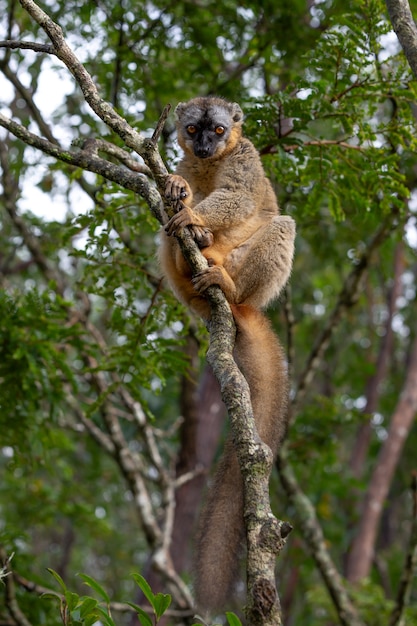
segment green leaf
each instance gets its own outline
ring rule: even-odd
[[[57,572],[50,568],[47,568],[47,570],[55,579],[59,584],[64,594],[66,593],[67,589],[65,584],[63,580]]]
[[[97,625],[98,620],[99,618],[97,614],[92,614],[83,618],[83,626],[92,626]]]
[[[143,576],[139,574],[133,574],[133,578],[140,588],[156,613],[155,606],[155,596],[152,591],[150,586]]]
[[[68,609],[70,612],[75,610],[79,603],[79,595],[75,593],[70,591],[66,591],[65,595],[65,599]]]
[[[142,610],[142,607],[134,603],[127,601],[126,603],[130,606],[136,611],[138,611]]]
[[[46,599],[56,599],[60,601],[61,603],[62,599],[62,595],[56,592],[50,591],[48,592],[42,593],[40,597]]]
[[[108,595],[101,585],[94,579],[91,577],[85,574],[79,574],[80,577],[84,582],[86,584],[90,587],[108,604],[110,603],[110,599]]]
[[[98,601],[93,598],[87,596],[80,599],[79,606],[80,614],[81,618],[85,618],[90,615],[93,611],[95,611],[98,605]]]
[[[242,624],[240,620],[234,613],[230,612],[226,612],[226,616],[229,626],[242,626]]]
[[[154,599],[154,608],[157,620],[159,620],[171,604],[171,597],[169,594],[157,593]]]
[[[153,626],[153,621],[149,615],[142,609],[139,607],[136,608],[139,620],[142,626]]]
[[[112,619],[108,614],[108,612],[104,609],[98,605],[97,610],[98,614],[99,612],[100,618],[100,622],[101,622],[106,626],[116,626],[115,622]]]

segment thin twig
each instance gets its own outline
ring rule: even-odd
[[[97,156],[90,150],[65,150],[59,146],[29,131],[22,125],[0,113],[0,125],[6,129],[26,144],[33,147],[54,158],[69,164],[98,174],[109,180],[117,183],[121,186],[136,193],[144,198],[156,219],[162,222],[165,218],[162,211],[161,198],[155,186],[150,183],[148,177],[130,171],[124,167],[117,165]]]
[[[149,177],[152,177],[152,171],[145,165],[132,158],[130,154],[118,146],[105,140],[97,138],[90,138],[82,141],[81,147],[85,150],[97,155],[99,151],[110,155],[116,158],[127,167],[134,172],[141,173]],[[73,146],[78,145],[78,141],[73,142]]]
[[[345,141],[331,140],[313,140],[309,141],[306,141],[299,144],[283,144],[282,147],[286,152],[291,152],[298,149],[311,146],[316,146],[320,147],[325,146],[335,146],[358,151],[362,151],[364,150],[363,146],[351,144]]]
[[[41,44],[34,42],[30,42],[14,40],[0,40],[0,48],[13,49],[21,49],[32,50],[39,53],[55,54],[55,50],[53,46],[49,44]]]
[[[21,610],[16,598],[16,594],[15,583],[12,569],[10,565],[11,559],[1,545],[0,548],[0,564],[2,567],[3,573],[1,578],[5,589],[5,604],[8,611],[17,626],[32,626],[32,625]]]
[[[164,109],[159,119],[152,136],[151,140],[155,146],[158,142],[160,137],[171,109],[171,105],[167,104],[164,108]]]

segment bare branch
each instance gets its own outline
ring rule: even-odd
[[[384,332],[381,342],[375,366],[375,371],[366,383],[366,404],[363,410],[364,416],[371,416],[377,409],[381,388],[389,365],[391,361],[391,354],[394,340],[393,319],[398,307],[398,300],[401,294],[402,286],[401,278],[404,270],[404,264],[403,241],[400,241],[395,248],[393,284],[388,297],[387,308],[387,317],[384,324]],[[360,478],[364,469],[373,429],[370,419],[366,419],[360,426],[357,433],[349,464],[354,476]]]
[[[159,119],[152,136],[151,140],[155,146],[158,142],[163,129],[171,109],[171,105],[169,104],[167,105],[166,105]]]
[[[16,40],[2,40],[0,43],[0,48],[13,49],[19,49],[32,50],[36,52],[51,54],[56,54],[53,46],[49,44],[41,44],[33,42],[20,41]]]
[[[98,174],[109,180],[117,183],[124,188],[134,191],[145,199],[155,217],[162,223],[166,218],[162,212],[161,197],[157,190],[144,175],[130,172],[125,168],[112,163],[95,155],[91,149],[91,145],[84,149],[75,151],[63,149],[56,144],[34,134],[21,125],[0,113],[0,125],[27,144],[41,151],[46,154],[66,163]]]
[[[26,223],[16,211],[16,192],[18,187],[8,165],[8,154],[7,147],[5,142],[0,142],[0,163],[2,170],[3,195],[5,208],[11,220],[22,237],[35,262],[45,276],[47,280],[55,282],[62,294],[63,289],[61,277],[51,266],[42,251],[37,238],[33,235],[27,227]]]
[[[1,579],[5,589],[5,604],[8,611],[17,626],[32,626],[32,625],[21,610],[17,601],[16,596],[15,584],[12,569],[10,565],[11,557],[8,557],[3,547],[0,545],[0,563],[3,571]]]
[[[63,62],[74,77],[82,91],[86,101],[99,118],[103,120],[115,133],[121,137],[126,145],[136,151],[145,161],[152,170],[158,185],[163,185],[167,171],[154,142],[145,138],[128,124],[114,109],[111,104],[102,99],[96,86],[90,75],[65,41],[62,29],[32,0],[20,0],[21,5],[42,28],[51,40],[57,57]]]
[[[97,138],[90,138],[83,141],[81,145],[81,148],[96,154],[100,152],[110,155],[116,158],[129,169],[135,172],[144,174],[149,177],[152,177],[152,171],[145,165],[132,158],[130,154],[121,148],[105,140]],[[77,140],[73,142],[74,146],[79,145]]]
[[[34,101],[32,91],[24,86],[15,72],[12,72],[8,64],[4,62],[0,62],[0,68],[4,75],[11,83],[14,87],[16,91],[25,102],[29,111],[37,125],[42,135],[52,143],[57,143],[48,125],[43,118],[39,110]]]
[[[159,481],[164,500],[165,528],[161,530],[154,505],[147,485],[147,470],[142,457],[131,451],[120,426],[119,416],[108,396],[108,382],[103,372],[98,371],[97,362],[87,353],[82,356],[91,372],[91,382],[103,400],[100,410],[109,434],[103,433],[87,416],[68,390],[67,400],[80,422],[95,440],[117,463],[134,497],[134,504],[149,544],[153,552],[153,559],[158,570],[167,581],[174,599],[180,607],[192,607],[192,600],[189,590],[172,567],[169,556],[169,544],[175,500],[174,495],[175,484],[172,471],[172,477],[168,475],[156,444],[153,430],[149,425],[141,407],[129,395],[118,378],[114,373],[114,393],[118,392],[123,402],[139,426],[151,460],[159,474]],[[63,294],[65,286],[62,276],[51,267],[42,250],[40,243],[17,212],[15,205],[17,184],[12,178],[7,163],[6,146],[4,142],[0,147],[0,159],[3,166],[3,182],[5,205],[12,220],[39,269],[48,281],[55,281],[57,292]],[[107,348],[103,338],[96,327],[91,324],[86,316],[81,315],[76,310],[68,309],[68,317],[75,320],[84,326],[89,336],[94,338],[98,347],[105,354]],[[47,142],[49,148],[58,148]]]
[[[365,626],[358,614],[354,605],[346,591],[344,583],[337,569],[330,556],[323,533],[314,508],[310,500],[302,491],[287,458],[286,448],[282,448],[278,453],[277,461],[281,482],[291,503],[295,508],[306,547],[312,555],[317,565],[336,608],[342,625],[347,626]]]
[[[103,432],[93,421],[87,417],[85,413],[81,408],[77,400],[73,397],[72,393],[68,389],[66,400],[73,411],[76,417],[90,435],[106,453],[113,457],[115,456],[115,447],[110,437]]]

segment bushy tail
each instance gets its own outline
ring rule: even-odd
[[[201,516],[196,548],[195,590],[198,609],[203,612],[216,610],[225,608],[233,592],[233,587],[237,578],[244,536],[243,503],[243,484],[237,457],[230,436],[226,443],[223,456],[220,461]],[[269,445],[275,454],[285,434],[287,422],[288,386],[287,370],[283,350],[266,317],[260,312],[246,305],[236,305],[232,307],[237,329],[235,356],[236,360],[246,378],[250,388],[251,400],[258,432],[262,440]]]

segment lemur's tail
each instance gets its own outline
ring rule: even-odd
[[[224,453],[220,461],[201,516],[196,551],[195,590],[198,610],[202,612],[225,609],[233,593],[233,587],[237,580],[241,554],[244,545],[243,488],[241,472],[230,436],[225,445]],[[251,400],[258,432],[262,440],[269,445],[275,454],[285,434],[287,423],[288,393],[288,380],[286,363],[282,348],[266,317],[259,311],[245,305],[233,305],[232,309],[237,327],[235,350],[236,360],[246,378],[250,388]]]

